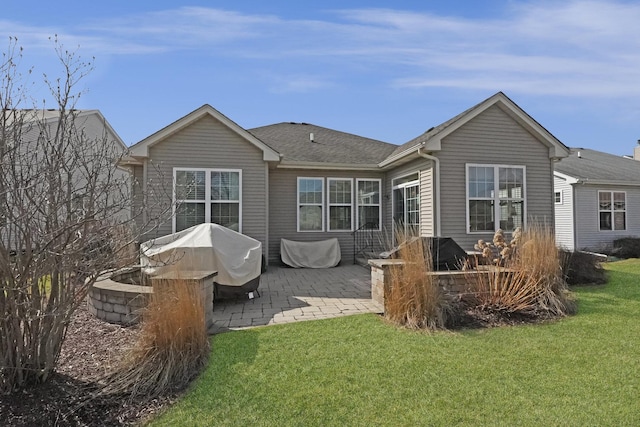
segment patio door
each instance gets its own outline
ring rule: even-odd
[[[419,235],[420,229],[419,215],[420,207],[420,191],[418,173],[416,173],[393,180],[393,201],[394,239],[396,238],[395,234],[397,230],[401,230],[405,236],[415,236]]]

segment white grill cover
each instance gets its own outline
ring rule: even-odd
[[[334,267],[338,265],[341,259],[341,251],[337,237],[327,240],[311,242],[300,242],[281,239],[281,260],[287,265],[297,268],[325,268]]]
[[[147,241],[141,244],[141,253],[140,260],[144,272],[150,275],[155,275],[170,271],[198,271],[215,270],[219,273],[214,280],[221,285],[236,286],[241,286],[260,275],[262,255],[261,242],[217,224],[206,223],[194,226],[180,232]]]

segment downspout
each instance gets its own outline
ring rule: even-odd
[[[435,165],[435,170],[434,199],[435,207],[434,211],[436,218],[436,237],[441,237],[440,204],[440,166],[439,159],[436,157],[422,152],[421,150],[422,146],[418,146],[417,152],[419,156],[433,161]]]
[[[572,218],[573,246],[572,251],[577,251],[579,247],[578,244],[578,235],[577,224],[576,217],[577,219],[576,200],[576,184],[570,184],[572,198],[571,203],[572,201],[571,211],[572,209]]]
[[[140,186],[142,193],[142,224],[144,229],[146,230],[148,222],[148,188],[147,184],[148,178],[148,160],[149,159],[145,158],[143,164],[143,170],[142,185]]]

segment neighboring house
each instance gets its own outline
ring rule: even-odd
[[[637,160],[582,148],[572,148],[570,156],[557,163],[554,172],[554,187],[556,240],[559,246],[572,250],[586,250],[597,251],[609,249],[614,239],[630,236],[640,236],[640,164]]]
[[[19,214],[17,209],[29,206],[30,197],[41,203],[49,203],[46,196],[44,182],[50,177],[44,176],[49,161],[60,175],[55,177],[57,185],[63,186],[54,196],[56,203],[65,204],[59,209],[60,215],[84,215],[89,196],[96,206],[100,200],[103,211],[107,209],[104,197],[109,197],[108,217],[120,219],[124,222],[130,220],[130,171],[115,164],[127,150],[127,146],[109,124],[99,110],[68,110],[64,112],[65,117],[61,122],[61,111],[54,109],[4,110],[0,125],[2,131],[3,161],[12,164],[16,169],[7,169],[2,184],[12,188],[0,197],[1,209],[8,211],[7,218],[1,218],[0,241],[11,248],[24,244],[21,239],[25,229],[37,233],[35,224],[43,219],[38,209],[26,215]],[[100,185],[109,182],[110,186]],[[17,204],[17,197],[22,203]],[[106,187],[113,192],[105,191]]]
[[[394,223],[425,236],[451,237],[465,249],[471,250],[478,239],[490,239],[499,227],[509,232],[533,219],[553,225],[553,162],[568,155],[568,149],[500,91],[472,108],[400,146],[303,123],[283,123],[245,130],[210,106],[205,105],[131,147],[129,163],[138,182],[136,206],[145,210],[144,196],[164,177],[172,179],[174,217],[148,233],[148,237],[161,236],[201,222],[214,221],[262,241],[269,262],[279,261],[280,240],[313,241],[336,237],[340,242],[343,262],[351,262],[355,251],[353,233],[365,224],[373,224],[381,233],[392,230]]]
[[[68,155],[72,155],[77,151],[77,169],[73,174],[74,201],[80,208],[89,196],[85,193],[93,191],[99,193],[101,189],[93,190],[85,188],[87,181],[86,174],[90,171],[98,172],[98,176],[93,178],[104,184],[96,184],[99,188],[106,184],[109,189],[111,215],[123,223],[131,219],[130,206],[126,209],[116,209],[124,204],[121,200],[130,200],[131,188],[130,182],[126,186],[117,184],[123,180],[130,181],[130,169],[116,163],[127,151],[127,146],[99,110],[93,109],[88,110],[74,109],[67,112],[73,119],[73,127],[65,130],[71,133],[65,140],[70,145],[81,144],[81,148],[66,148]],[[25,114],[24,119],[26,132],[24,140],[36,141],[39,136],[46,135],[51,139],[55,133],[60,119],[60,111],[54,109],[33,111],[33,114]],[[68,165],[72,165],[74,161],[69,160]],[[95,162],[92,166],[89,162]]]

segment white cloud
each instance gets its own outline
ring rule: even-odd
[[[501,89],[522,93],[574,96],[627,97],[640,95],[640,39],[637,35],[637,24],[640,20],[640,3],[600,0],[559,2],[546,0],[513,3],[502,15],[490,19],[468,18],[389,9],[365,9],[332,11],[333,19],[289,20],[271,15],[254,15],[233,11],[199,7],[188,7],[123,17],[119,19],[88,23],[61,31],[54,27],[36,28],[0,20],[0,34],[17,34],[23,44],[41,46],[49,35],[57,32],[65,43],[80,44],[84,51],[115,55],[163,53],[182,50],[201,50],[203,55],[212,54],[271,62],[295,61],[297,69],[316,67],[318,60],[340,69],[342,78],[350,73],[368,73],[367,68],[384,68],[388,84],[397,88],[434,87]],[[323,89],[330,82],[302,71],[293,77],[276,79],[273,88],[279,91],[310,91]]]

